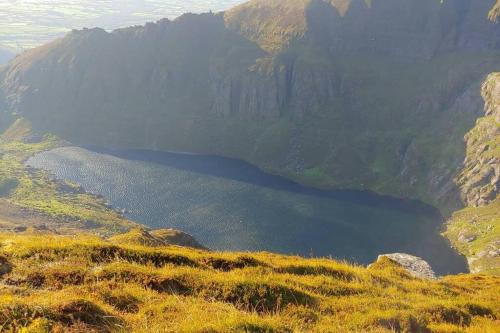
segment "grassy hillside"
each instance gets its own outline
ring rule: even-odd
[[[0,298],[0,321],[4,331],[22,332],[279,332],[495,332],[499,325],[500,307],[500,278],[491,276],[467,275],[445,277],[434,281],[414,278],[392,261],[384,258],[368,269],[325,259],[308,259],[263,253],[219,253],[176,247],[152,247],[109,241],[93,236],[58,236],[42,233],[0,234],[1,283]]]

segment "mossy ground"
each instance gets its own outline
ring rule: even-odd
[[[432,281],[415,279],[391,261],[382,261],[368,269],[326,259],[308,259],[264,253],[220,253],[177,247],[151,247],[110,242],[92,235],[67,236],[33,233],[0,235],[2,270],[0,297],[0,322],[3,331],[38,332],[309,332],[495,332],[500,322],[500,278],[493,276],[469,275],[451,276]]]

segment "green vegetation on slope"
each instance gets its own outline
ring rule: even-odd
[[[136,224],[127,220],[118,213],[106,206],[105,201],[87,193],[77,185],[52,179],[46,172],[27,168],[24,164],[27,158],[38,152],[56,147],[62,143],[55,136],[48,135],[38,138],[31,132],[31,125],[27,120],[19,119],[0,137],[0,207],[4,222],[3,227],[8,228],[14,224],[18,227],[25,227],[40,226],[37,222],[60,232],[68,232],[81,229],[92,229],[99,233],[107,233],[127,230]]]
[[[438,280],[423,280],[412,277],[402,268],[388,259],[382,259],[368,269],[325,259],[307,259],[263,253],[219,253],[176,247],[151,247],[111,242],[92,236],[81,235],[77,237],[33,233],[0,235],[0,252],[1,258],[0,322],[4,331],[20,332],[257,332],[494,332],[498,328],[500,312],[500,278],[492,276],[466,275],[445,277]]]

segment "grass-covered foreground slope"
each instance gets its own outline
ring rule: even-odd
[[[72,233],[83,229],[92,230],[97,233],[113,233],[127,230],[137,224],[126,219],[120,214],[106,205],[104,199],[88,194],[79,185],[53,179],[50,175],[42,171],[27,168],[24,164],[25,160],[31,155],[60,145],[61,141],[51,135],[39,136],[33,134],[29,121],[20,118],[0,136],[0,230],[32,228],[51,229],[61,233]]]
[[[457,177],[456,181],[461,190],[462,198],[467,208],[454,213],[448,224],[447,236],[458,250],[466,255],[469,260],[469,265],[472,271],[487,271],[500,273],[500,200],[498,196],[500,192],[500,73],[492,73],[482,86],[482,94],[485,101],[485,116],[478,120],[475,127],[466,135],[465,139],[467,144],[466,157],[463,169]]]
[[[137,245],[85,235],[74,236],[58,236],[45,233],[26,233],[22,234],[0,234],[1,287],[0,292],[0,322],[3,331],[22,332],[298,332],[496,332],[500,321],[500,277],[472,275],[449,276],[435,280],[423,280],[412,277],[394,262],[384,259],[368,268],[360,267],[325,259],[308,259],[263,253],[218,253],[178,247]]]

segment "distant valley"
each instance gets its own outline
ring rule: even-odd
[[[60,0],[56,1],[48,0],[22,0],[20,1],[1,1],[0,6],[0,44],[14,48],[24,50],[44,44],[74,29],[101,27],[107,29],[114,29],[127,26],[143,24],[149,21],[154,21],[164,18],[174,18],[188,12],[202,13],[210,10],[220,11],[242,2],[242,0],[204,0],[200,1],[192,0],[166,0],[162,1],[154,0],[123,0],[118,2],[110,0]]]

